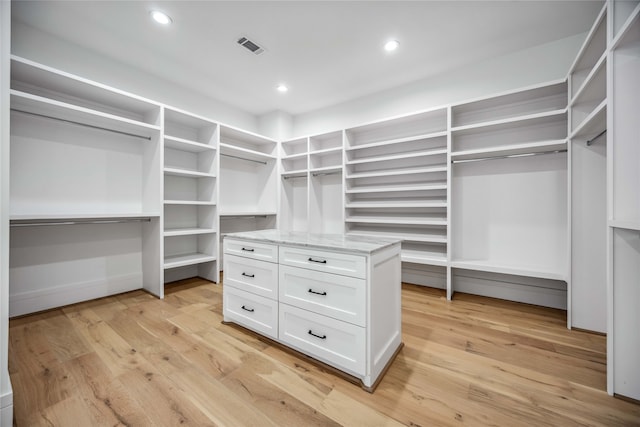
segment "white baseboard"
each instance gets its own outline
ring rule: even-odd
[[[141,273],[136,273],[112,277],[104,279],[71,284],[33,291],[10,294],[9,299],[9,317],[18,316],[89,300],[134,290],[142,288],[143,278]]]
[[[0,394],[0,427],[11,427],[13,424],[13,393],[10,380],[8,380],[8,390]],[[8,371],[5,375],[9,378]]]
[[[446,267],[424,265],[409,263],[402,263],[402,282],[441,289],[446,289]]]

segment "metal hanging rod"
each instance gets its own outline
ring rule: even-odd
[[[588,146],[592,145],[595,141],[607,132],[607,129],[605,129],[597,135],[591,139],[586,141],[586,145]]]
[[[131,133],[97,126],[75,121],[60,118],[41,114],[31,112],[17,109],[11,108],[11,111],[13,111],[30,115],[50,119],[55,120],[88,128],[106,131],[122,135],[143,139],[147,140],[151,140],[151,137]]]
[[[567,152],[565,148],[564,150],[556,150],[540,152],[529,153],[498,156],[485,157],[472,159],[454,160],[450,163],[463,163],[481,161],[490,160],[511,158],[524,157],[528,157],[542,155],[553,154]]]
[[[336,170],[338,171],[324,172],[320,172],[312,173],[313,176],[324,176],[337,174],[341,174],[342,172],[342,170]]]
[[[305,178],[308,176],[305,174],[303,175],[299,175],[283,176],[283,179],[287,180],[288,179]]]
[[[68,225],[91,224],[111,224],[120,223],[143,222],[151,222],[150,218],[131,218],[129,219],[116,219],[112,220],[108,219],[102,220],[94,219],[90,219],[84,220],[80,219],[67,221],[55,220],[46,220],[35,222],[17,222],[9,224],[12,227],[19,227],[42,226]]]
[[[219,217],[221,220],[230,219],[249,219],[266,218],[269,216],[267,215],[247,215],[229,216],[223,215]]]
[[[251,159],[245,158],[243,157],[226,154],[221,154],[221,156],[238,159],[248,161],[262,164],[266,165],[268,163],[264,161],[262,161]]]

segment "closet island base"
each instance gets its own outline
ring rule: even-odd
[[[272,230],[228,234],[224,239],[223,324],[234,323],[319,362],[351,381],[359,381],[365,390],[372,392],[402,346],[401,325],[401,261],[399,240],[340,235],[314,234]]]

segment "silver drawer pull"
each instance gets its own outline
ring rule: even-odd
[[[242,251],[253,252],[256,250],[252,248],[248,248],[242,247],[241,251],[242,249]]]
[[[308,261],[318,263],[325,264],[328,262],[325,260],[315,259],[309,256]]]
[[[314,331],[310,330],[309,329],[308,334],[318,338],[323,339],[323,340],[327,338],[327,336],[325,335],[318,335],[312,332]]]
[[[251,278],[253,278],[256,276],[253,274],[248,274],[244,272],[243,271],[242,276],[243,276]]]
[[[326,291],[320,292],[314,291],[314,290],[310,288],[309,290],[308,288],[308,292],[314,294],[324,296],[328,295]]]
[[[255,310],[252,308],[248,308],[243,305],[241,308],[246,311],[250,312],[254,312]]]

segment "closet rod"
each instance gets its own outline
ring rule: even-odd
[[[246,215],[230,216],[222,215],[220,218],[221,220],[226,219],[252,219],[263,218],[267,218],[268,215]]]
[[[66,225],[91,224],[110,224],[119,223],[142,222],[150,222],[150,218],[133,218],[131,219],[103,220],[83,220],[61,221],[54,220],[50,221],[45,220],[37,222],[19,222],[10,224],[11,227],[45,226]]]
[[[306,178],[307,177],[306,173],[305,175],[297,175],[287,176],[283,176],[283,179],[287,180],[288,179],[302,178]]]
[[[117,130],[102,127],[79,122],[55,117],[31,112],[17,109],[11,108],[11,111],[13,111],[30,115],[45,118],[51,119],[67,123],[85,127],[94,129],[101,130],[123,135],[147,140],[151,140],[151,137],[135,134]]]
[[[524,157],[536,156],[540,155],[553,154],[567,152],[565,148],[564,150],[556,150],[530,153],[509,155],[497,156],[478,158],[474,159],[452,160],[451,164],[452,163],[463,163],[481,161],[490,160],[511,158]]]
[[[248,161],[258,163],[266,165],[267,163],[267,162],[251,159],[245,158],[243,157],[226,154],[221,154],[221,156],[233,158]]]
[[[607,132],[607,129],[605,129],[597,135],[591,139],[586,141],[586,145],[588,146],[592,145],[595,141]]]
[[[338,174],[342,173],[341,169],[336,171],[328,172],[320,172],[312,173],[313,176],[324,176]]]

